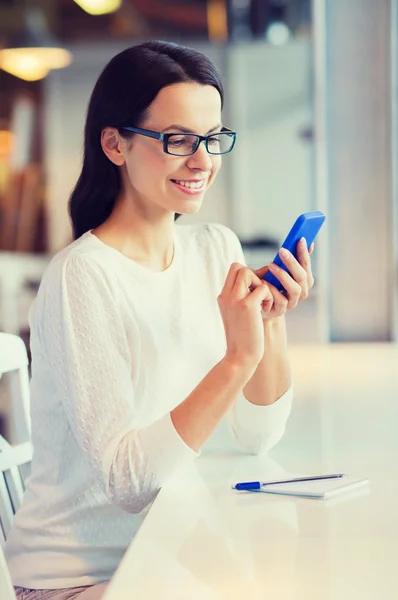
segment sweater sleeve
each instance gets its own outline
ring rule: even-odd
[[[127,334],[112,290],[102,270],[95,261],[80,256],[70,256],[52,267],[43,286],[39,324],[40,338],[71,429],[99,484],[106,494],[109,501],[132,513],[139,513],[153,500],[160,488],[174,473],[196,458],[197,454],[185,444],[175,429],[169,413],[143,429],[137,426],[132,375],[133,368]]]
[[[270,405],[260,406],[250,403],[245,397],[243,393],[239,394],[227,415],[230,429],[233,435],[241,447],[248,452],[255,454],[268,451],[277,444],[284,434],[287,421],[291,411],[293,396],[293,385],[277,401]],[[230,265],[235,261],[246,266],[246,262],[240,240],[232,230],[222,224],[212,224],[213,236],[218,237],[218,244],[222,246],[219,251],[219,256],[224,256],[227,260],[225,267],[225,275],[223,274],[225,280]]]

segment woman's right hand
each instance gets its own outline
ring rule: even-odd
[[[264,329],[262,311],[269,312],[273,304],[273,297],[266,283],[262,280],[249,268],[238,263],[233,263],[230,268],[222,291],[217,299],[226,335],[227,347],[226,358],[246,366],[256,367],[262,358],[264,351]]]

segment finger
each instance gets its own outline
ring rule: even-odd
[[[302,286],[291,277],[291,275],[284,270],[273,263],[270,263],[269,268],[271,272],[280,282],[286,290],[286,295],[288,302],[287,308],[290,309],[297,305],[301,296],[304,292]],[[304,276],[302,285],[306,288],[306,276]]]
[[[265,313],[269,313],[273,309],[274,303],[274,297],[268,285],[268,283],[264,282],[263,283],[263,287],[267,287],[268,289],[268,293],[262,303],[262,309]]]
[[[288,307],[288,298],[280,291],[276,287],[271,284],[267,283],[268,287],[269,287],[273,297],[273,306],[271,312],[270,310],[269,316],[275,317],[284,315]]]
[[[296,248],[297,255],[299,264],[301,264],[301,266],[304,261],[308,260],[309,254],[309,252],[306,239],[303,236],[298,242]]]
[[[238,273],[240,269],[245,267],[239,263],[236,262],[231,264],[231,265],[226,278],[221,295],[225,295],[227,298],[230,295],[235,284]]]
[[[267,284],[261,283],[254,291],[250,293],[244,301],[249,305],[258,305],[260,309],[267,313],[271,310],[274,300],[273,296]]]
[[[267,265],[253,271],[260,279],[263,279],[268,271],[268,265]]]
[[[284,264],[288,269],[293,279],[300,284],[306,277],[306,273],[304,269],[300,263],[291,252],[284,248],[282,248],[279,253],[281,259]],[[306,243],[305,240],[303,246],[299,245],[300,253],[304,253],[308,256],[308,252],[304,246]]]
[[[255,289],[264,285],[262,282],[254,272],[250,269],[246,267],[242,267],[239,271],[236,278],[235,284],[232,290],[231,294],[238,300],[245,298]]]
[[[307,272],[298,261],[290,252],[283,248],[282,248],[280,252],[280,257],[283,262],[288,269],[289,272],[292,279],[300,286],[301,290],[299,296],[303,299],[308,296],[308,274]],[[288,279],[286,282],[291,287],[288,289],[281,280],[281,282],[289,293],[290,294],[294,294],[294,285],[293,287]],[[308,251],[303,249],[303,253],[305,251],[308,257]]]
[[[312,254],[314,250],[314,242],[313,242],[310,247],[309,250],[309,254]]]
[[[307,243],[304,237],[299,242],[297,246],[298,259],[300,264],[304,269],[306,273],[307,283],[307,294],[308,296],[308,291],[313,285],[314,281],[312,273],[311,260],[309,251],[307,248]],[[313,249],[313,244],[311,246]]]

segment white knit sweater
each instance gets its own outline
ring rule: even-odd
[[[54,257],[44,276],[30,315],[32,356],[31,409],[34,456],[23,505],[18,512],[6,546],[6,553],[14,584],[35,589],[69,587],[95,584],[110,578],[160,488],[198,455],[180,439],[170,417],[170,411],[185,399],[226,352],[226,338],[217,302],[231,262],[245,262],[238,238],[230,229],[218,224],[175,226],[175,254],[171,266],[163,272],[154,272],[132,261],[88,232]],[[250,452],[270,449],[282,437],[291,406],[292,389],[271,406],[254,406],[239,394],[227,416],[234,436],[241,447]]]

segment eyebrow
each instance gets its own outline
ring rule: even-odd
[[[191,134],[195,133],[191,130],[184,127],[180,125],[174,124],[172,124],[166,128],[161,131],[161,133],[172,130],[177,130],[182,132],[183,133]],[[207,132],[206,135],[210,134],[218,129],[222,128],[222,124],[220,123],[219,123]]]

